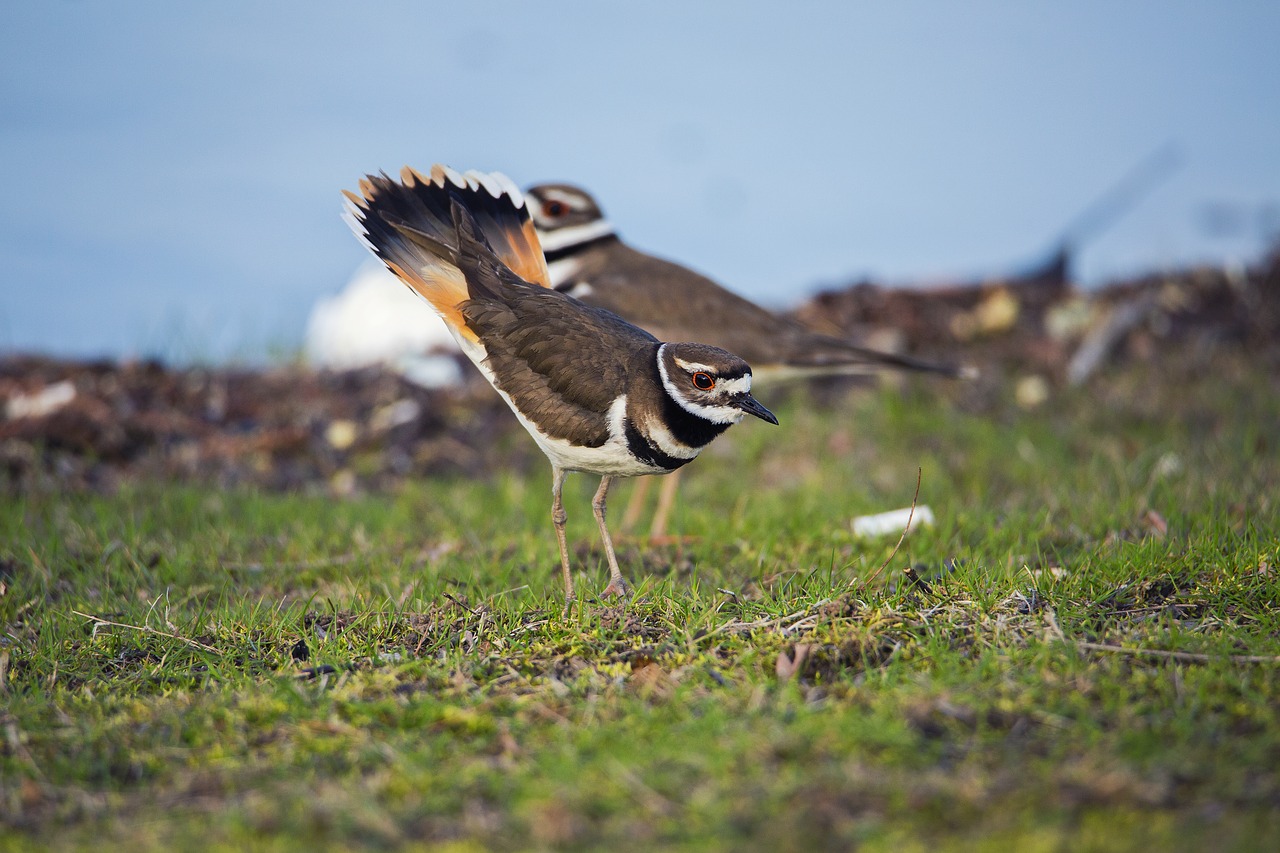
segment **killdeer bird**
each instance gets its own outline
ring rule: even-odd
[[[406,285],[426,299],[445,321],[459,345],[515,413],[552,464],[552,513],[568,603],[573,597],[561,492],[567,472],[578,471],[601,476],[592,504],[611,574],[604,595],[626,592],[606,522],[606,496],[614,478],[671,472],[692,461],[709,442],[748,414],[776,424],[778,419],[751,395],[752,371],[745,360],[724,350],[700,343],[665,343],[607,310],[591,307],[551,288],[541,246],[520,190],[500,173],[458,172],[436,165],[427,177],[406,167],[397,182],[384,174],[361,180],[359,194],[347,192],[349,221],[358,236]]]
[[[971,369],[930,362],[862,347],[842,339],[814,332],[795,321],[765,309],[684,266],[638,251],[622,241],[591,194],[569,184],[541,184],[527,189],[530,212],[545,254],[552,287],[589,304],[610,310],[664,340],[698,340],[733,351],[752,364],[757,379],[866,374],[891,369],[927,372],[954,377],[970,377]]]
[[[591,305],[609,310],[665,340],[700,340],[735,352],[752,364],[757,380],[766,380],[864,374],[889,369],[929,372],[954,377],[972,377],[972,370],[864,348],[838,338],[813,332],[795,321],[772,312],[728,290],[708,278],[685,267],[639,251],[622,241],[594,198],[580,187],[554,183],[536,185],[526,190],[533,222],[539,235],[553,287]],[[663,536],[679,479],[667,478],[650,531],[654,539]],[[623,528],[627,529],[638,514],[644,491],[644,480],[624,515]]]

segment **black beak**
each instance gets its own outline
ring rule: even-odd
[[[775,415],[762,405],[749,393],[733,400],[732,405],[740,409],[746,413],[753,415],[765,421],[775,425],[779,423]]]

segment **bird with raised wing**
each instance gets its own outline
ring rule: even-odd
[[[749,414],[776,425],[777,419],[751,395],[752,369],[745,360],[723,349],[700,343],[664,342],[609,311],[589,306],[551,287],[543,251],[522,194],[511,181],[498,173],[458,172],[436,165],[427,176],[406,167],[397,181],[383,174],[362,179],[358,193],[347,192],[349,221],[359,238],[408,286],[428,301],[444,320],[459,345],[506,402],[552,464],[552,514],[568,602],[574,598],[561,491],[567,473],[577,471],[601,476],[592,504],[611,574],[605,596],[627,591],[606,523],[606,497],[614,478],[673,472],[694,459],[712,440]]]

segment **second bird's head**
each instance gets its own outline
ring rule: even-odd
[[[696,343],[666,343],[661,346],[658,363],[664,387],[673,400],[685,410],[712,423],[723,424],[738,423],[746,413],[776,425],[778,419],[751,395],[752,374],[750,366],[741,358],[719,348]]]

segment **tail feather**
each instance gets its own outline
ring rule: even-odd
[[[476,336],[468,327],[458,306],[470,297],[466,276],[459,267],[459,237],[452,209],[455,203],[472,215],[480,240],[490,245],[500,260],[528,282],[549,287],[545,261],[520,191],[504,175],[473,172],[462,175],[443,166],[435,166],[429,178],[406,166],[398,183],[384,173],[368,176],[359,183],[360,194],[344,191],[347,201],[346,218],[358,237],[409,287],[426,299],[455,332],[475,342]]]
[[[466,208],[475,220],[480,232],[498,257],[524,280],[547,287],[551,285],[541,245],[522,193],[511,180],[501,173],[485,173],[474,170],[461,174],[437,163],[431,170],[431,182],[440,187],[452,187],[462,192]]]

